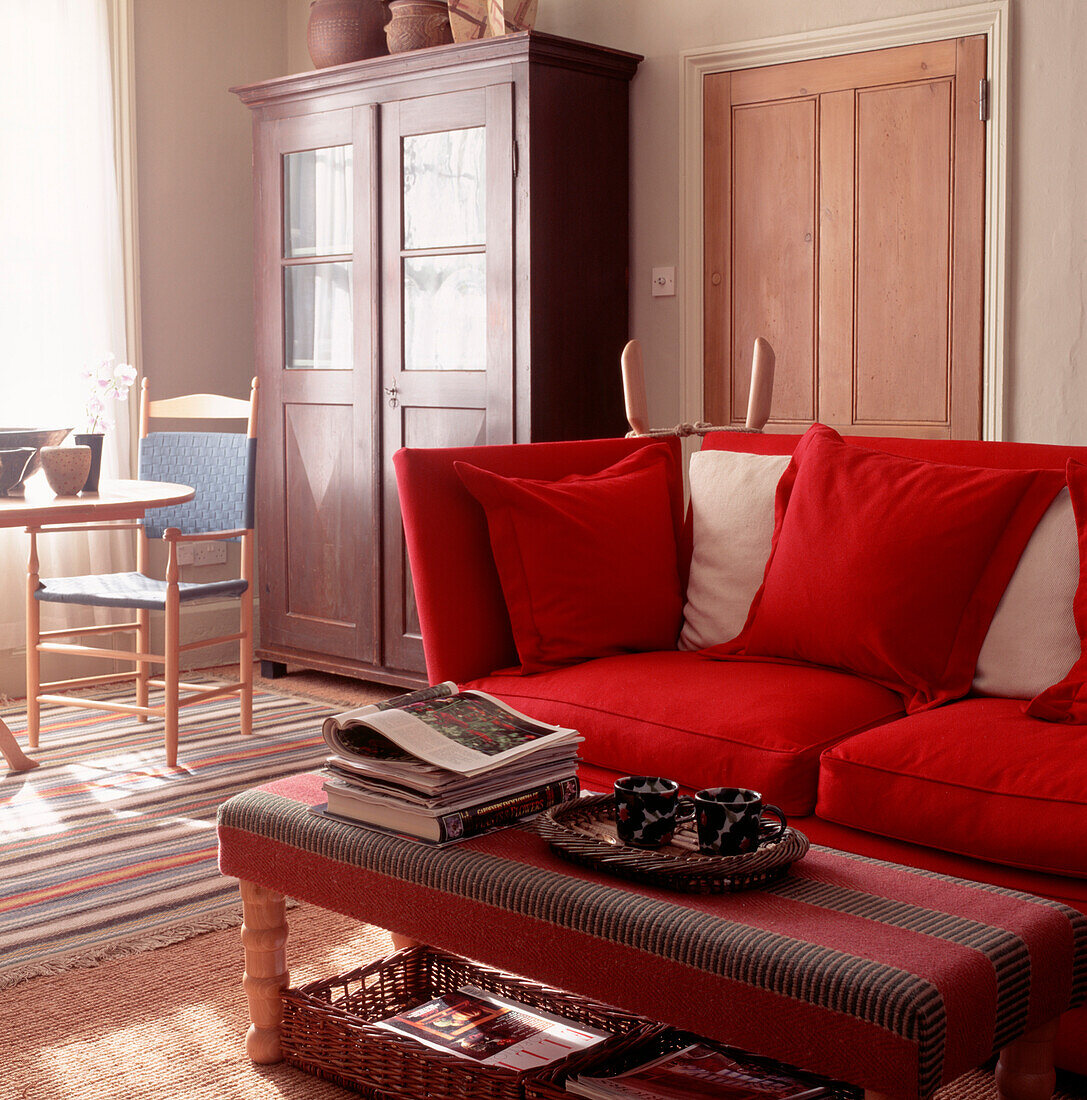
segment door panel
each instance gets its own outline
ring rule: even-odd
[[[746,261],[734,265],[731,382],[732,408],[746,410],[752,346],[757,335],[767,337],[775,349],[780,367],[775,376],[774,412],[776,421],[812,422],[816,407],[813,378],[815,324],[811,311],[793,308],[790,303],[813,301],[815,277],[814,219],[816,210],[815,153],[817,146],[816,99],[801,99],[740,108],[733,114],[733,250]]]
[[[261,292],[258,296],[259,370],[265,394],[258,462],[261,637],[267,645],[309,650],[354,661],[373,662],[378,652],[374,600],[378,563],[374,537],[374,464],[370,435],[359,428],[372,422],[371,372],[373,321],[370,269],[373,113],[366,108],[329,112],[316,119],[286,119],[262,126],[258,145],[261,213],[257,255]]]
[[[284,406],[284,459],[286,491],[286,559],[296,566],[287,575],[285,616],[289,621],[291,635],[296,641],[313,633],[322,634],[330,630],[354,631],[356,623],[344,620],[344,594],[356,586],[358,563],[342,551],[355,543],[353,496],[354,411],[351,405],[288,404]]]
[[[950,80],[860,91],[856,98],[857,140],[856,207],[856,349],[854,369],[854,423],[871,425],[908,420],[940,426],[948,422],[947,382],[949,341],[951,206],[951,87]]]
[[[507,82],[461,92],[452,92],[384,105],[381,123],[382,225],[400,227],[382,241],[383,348],[381,388],[384,504],[385,606],[383,663],[391,668],[422,668],[422,648],[391,458],[401,446],[457,446],[512,442],[513,377],[512,226],[513,178],[513,87]]]
[[[981,437],[985,125],[978,117],[979,83],[985,73],[985,38],[981,36],[707,76],[704,83],[704,419],[716,423],[742,423],[746,413],[752,343],[758,335],[769,339],[778,356],[770,430],[796,430],[818,419],[846,433]]]

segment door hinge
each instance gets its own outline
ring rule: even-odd
[[[990,84],[988,79],[982,78],[979,83],[979,115],[980,121],[985,122],[989,121],[990,115]]]
[[[518,142],[514,139],[512,149],[513,175],[517,179],[519,172],[519,147]]]

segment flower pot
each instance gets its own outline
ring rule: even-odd
[[[91,467],[92,455],[90,446],[70,446],[43,447],[40,453],[42,468],[49,486],[57,496],[73,496],[81,492]]]
[[[385,29],[390,53],[396,53],[445,44],[453,43],[448,9],[445,0],[391,0],[388,4],[392,17]]]
[[[386,5],[380,0],[312,0],[307,33],[307,44],[312,61],[316,67],[321,68],[348,63],[389,53],[383,28],[387,20]]]
[[[90,466],[82,492],[98,492],[101,468],[102,451],[104,435],[100,433],[78,433],[73,436],[75,444],[90,448]]]

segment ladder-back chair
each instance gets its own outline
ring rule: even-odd
[[[252,732],[253,656],[253,577],[254,495],[258,381],[253,378],[249,401],[204,393],[151,402],[146,378],[141,385],[139,479],[185,484],[197,490],[192,501],[149,511],[141,523],[30,527],[27,597],[27,701],[29,745],[37,748],[39,740],[41,702],[131,714],[144,723],[152,716],[163,716],[166,760],[171,768],[177,764],[179,707],[234,693],[240,696],[240,729],[245,736]],[[136,572],[43,579],[38,576],[37,535],[52,531],[138,529]],[[238,578],[200,583],[180,580],[179,548],[183,543],[216,540],[241,541],[241,566]],[[237,598],[241,607],[238,633],[180,644],[180,607],[201,600]],[[179,680],[181,654],[231,641],[239,642],[239,680],[212,688]],[[43,632],[39,629],[41,602],[133,609],[136,621]],[[133,671],[40,683],[40,654],[55,653],[133,662]],[[246,419],[247,432],[150,432],[150,419]],[[74,697],[59,693],[121,679],[136,681],[136,703]],[[135,632],[136,652],[73,643],[62,639],[121,632]],[[148,576],[149,540],[163,538],[168,549],[164,580]],[[164,653],[151,653],[151,611],[165,612]],[[149,686],[164,690],[162,705],[149,706]],[[150,677],[153,664],[163,666],[162,679]]]

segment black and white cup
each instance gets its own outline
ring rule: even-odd
[[[714,855],[732,855],[754,851],[762,844],[783,836],[788,822],[783,812],[774,805],[764,805],[760,792],[748,789],[731,787],[715,787],[698,791],[694,797],[695,816],[700,852]],[[774,815],[779,821],[763,832],[763,815]]]
[[[679,785],[674,781],[660,776],[627,776],[614,783],[616,831],[619,839],[625,845],[649,849],[658,848],[671,841],[677,822],[691,817],[690,799],[679,797]]]

